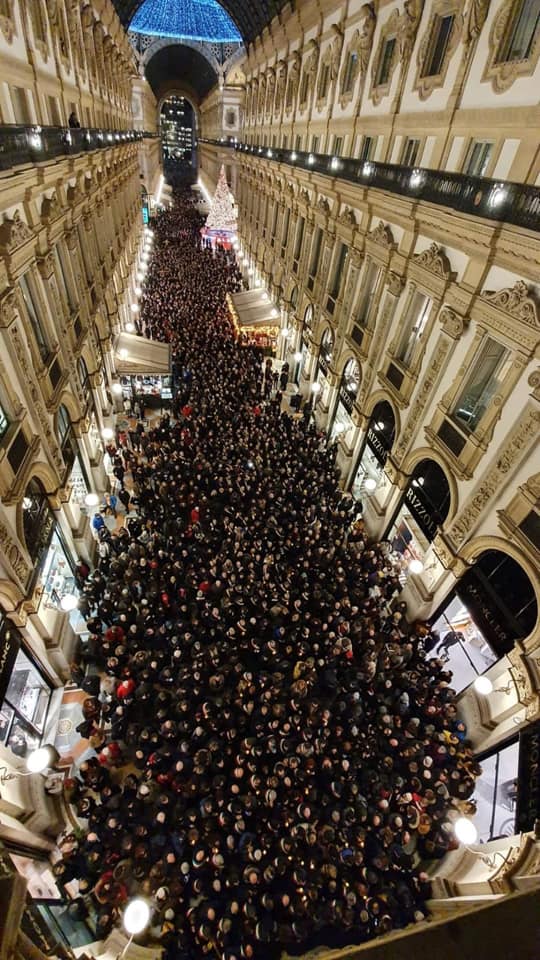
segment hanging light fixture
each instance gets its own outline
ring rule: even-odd
[[[74,610],[78,605],[78,598],[73,594],[68,593],[63,595],[60,601],[60,605],[61,609],[65,612],[70,612]]]

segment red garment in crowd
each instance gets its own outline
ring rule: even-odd
[[[105,632],[105,636],[106,640],[110,642],[113,641],[119,643],[121,643],[125,635],[123,628],[119,626],[110,626]]]
[[[181,408],[181,412],[182,414],[185,418],[189,418],[194,410],[192,408],[188,403]]]
[[[131,678],[128,678],[120,683],[116,689],[116,695],[121,699],[129,697],[134,691],[136,687],[135,681]]]
[[[194,507],[191,511],[190,514],[191,524],[196,524],[199,522],[200,516],[200,512],[198,507]]]

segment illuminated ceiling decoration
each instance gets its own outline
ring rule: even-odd
[[[269,26],[274,17],[279,15],[285,7],[295,8],[295,0],[221,0],[220,7],[230,16],[240,32],[246,46],[262,34],[264,28]],[[139,9],[146,7],[148,0],[113,0],[114,6],[125,29],[134,29],[134,18]],[[165,0],[150,5],[172,11],[177,7],[189,7],[194,5],[185,0],[171,0],[166,4]]]
[[[241,42],[242,38],[235,24],[217,0],[144,0],[134,16],[129,26],[130,31],[147,35],[221,43]]]

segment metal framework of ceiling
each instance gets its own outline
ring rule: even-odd
[[[293,3],[293,0],[220,0],[221,6],[225,9],[237,26],[243,38],[246,45],[255,40],[272,20],[289,2]],[[127,30],[134,15],[144,0],[113,0],[118,15],[125,29]],[[183,0],[174,0],[179,4]]]
[[[179,42],[158,50],[151,58],[146,65],[146,77],[158,101],[172,91],[185,92],[195,105],[199,104],[208,94],[219,78],[209,62],[201,52]]]

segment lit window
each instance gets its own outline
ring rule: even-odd
[[[366,161],[370,159],[373,151],[374,138],[365,136],[363,138],[359,156],[359,161]]]
[[[465,384],[458,396],[452,416],[463,427],[470,431],[474,431],[486,411],[493,396],[497,394],[507,373],[510,362],[510,352],[502,345],[488,336],[474,360]]]
[[[344,94],[352,92],[356,76],[358,57],[355,52],[351,52],[348,59],[343,82],[342,93]]]
[[[406,140],[403,152],[401,163],[404,166],[414,166],[416,162],[420,145],[420,140],[416,139],[409,139]]]
[[[330,77],[330,67],[328,63],[322,63],[319,84],[319,99],[324,100],[327,96]]]
[[[464,169],[464,173],[471,176],[484,176],[488,165],[493,146],[493,142],[481,141],[473,141],[469,153]]]
[[[379,64],[379,68],[377,72],[376,86],[381,86],[385,85],[389,82],[396,44],[396,38],[394,37],[388,39],[385,41]]]
[[[496,59],[498,63],[525,61],[530,54],[537,35],[540,24],[540,0],[521,0],[516,5],[514,14],[508,22],[504,37]]]
[[[5,411],[0,404],[0,441],[4,437],[9,427],[9,420]]]
[[[454,21],[454,14],[442,16],[439,15],[435,16],[430,38],[427,54],[424,62],[421,77],[439,76],[442,70],[451,34]]]
[[[398,348],[396,352],[396,358],[405,366],[409,365],[415,347],[422,337],[427,321],[431,306],[431,300],[426,296],[416,290],[412,299],[406,316],[402,325],[402,330]]]
[[[337,137],[337,135],[334,139],[334,143],[333,152],[336,156],[340,156],[342,154],[343,146],[343,137]]]

